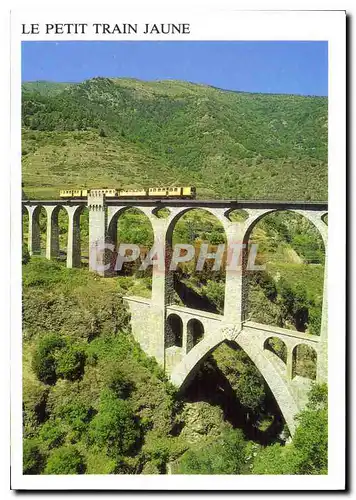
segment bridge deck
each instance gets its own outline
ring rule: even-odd
[[[147,199],[149,198],[140,199],[106,198],[105,203],[109,206],[153,206],[162,205],[168,207],[194,207],[198,208],[202,207],[235,209],[252,208],[288,210],[288,209],[307,210],[327,211],[328,207],[327,201],[316,201],[312,202],[308,201],[250,200],[230,200],[216,199],[210,200],[192,199]],[[52,200],[22,200],[22,205],[87,205],[87,198],[83,199],[70,199],[66,200],[62,199]]]
[[[209,312],[197,309],[195,309],[183,306],[175,305],[168,305],[166,308],[168,313],[174,312],[191,315],[195,317],[202,317],[212,319],[218,321],[222,321],[224,320],[224,316],[222,315]]]

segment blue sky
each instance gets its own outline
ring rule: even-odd
[[[211,85],[225,89],[253,92],[298,94],[326,96],[328,92],[328,51],[327,42],[278,42],[189,42],[163,42],[117,41],[112,42],[62,41],[58,42],[22,42],[22,81],[45,80],[63,82],[79,82],[96,76],[111,77],[128,77],[150,80],[175,79]]]

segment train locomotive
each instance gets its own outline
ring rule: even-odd
[[[77,189],[70,189],[60,190],[60,198],[69,199],[80,199],[88,197],[89,194],[97,195],[104,194],[106,198],[139,199],[145,198],[152,199],[152,198],[161,199],[165,198],[192,199],[196,198],[196,188],[193,186],[182,186],[180,187],[151,187],[147,189],[134,189],[122,190],[114,188]]]

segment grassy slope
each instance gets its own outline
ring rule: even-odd
[[[199,197],[322,199],[327,198],[327,100],[323,98],[282,95],[270,95],[230,92],[206,86],[174,81],[148,82],[126,79],[109,79],[97,78],[77,84],[59,86],[48,82],[25,84],[23,91],[23,178],[27,195],[54,196],[61,186],[111,186],[138,187],[161,183],[194,183],[198,188]]]

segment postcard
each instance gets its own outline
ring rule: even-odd
[[[17,490],[338,490],[345,488],[345,227],[346,214],[345,45],[346,16],[344,11],[243,11],[227,9],[160,11],[125,9],[113,11],[12,11],[11,16],[11,427],[11,488]]]

